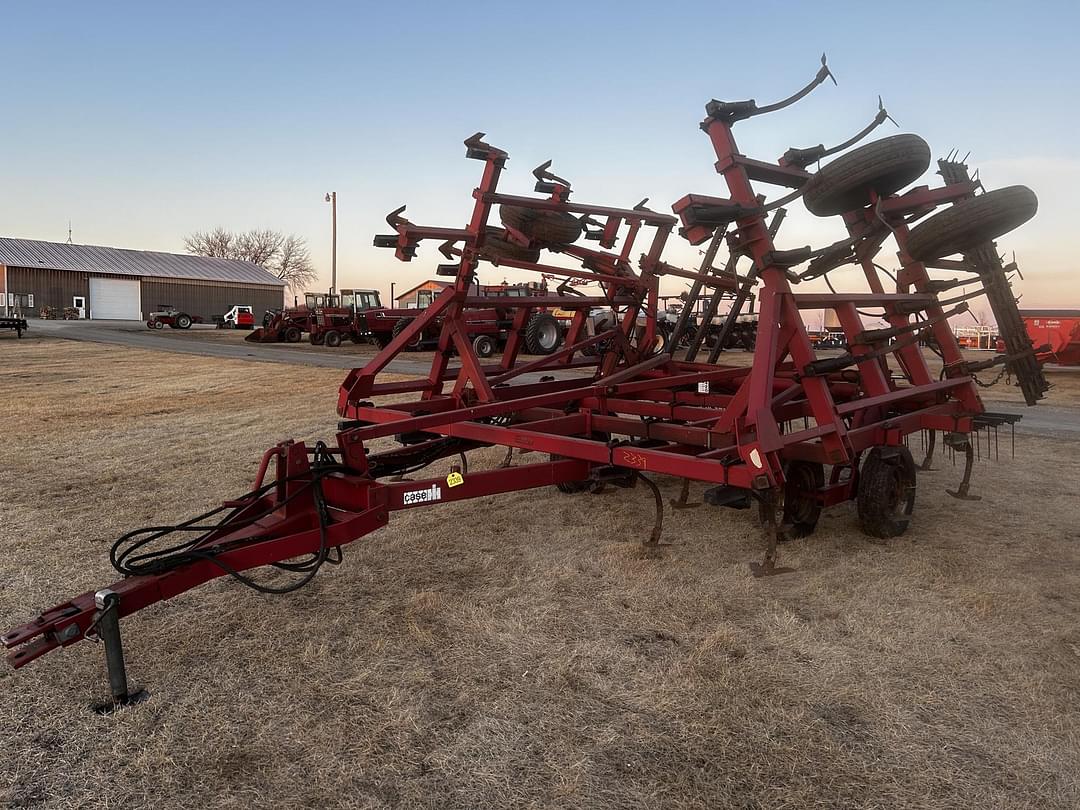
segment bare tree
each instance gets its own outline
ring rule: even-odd
[[[258,264],[284,281],[294,290],[302,289],[315,279],[317,275],[311,261],[305,239],[296,235],[288,235],[269,229],[255,229],[237,234],[218,227],[208,231],[196,231],[184,238],[185,246],[189,253],[205,256],[243,260]]]
[[[221,258],[235,258],[236,236],[220,226],[211,231],[197,231],[187,236],[184,240],[187,251],[193,254]]]
[[[316,274],[311,262],[306,242],[303,238],[292,235],[288,235],[282,242],[279,247],[275,271],[279,278],[288,282],[290,287],[302,288],[316,279]]]

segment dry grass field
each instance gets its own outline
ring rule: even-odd
[[[396,514],[387,528],[345,549],[345,561],[290,597],[263,596],[223,579],[124,620],[129,671],[152,692],[150,702],[102,718],[85,707],[106,691],[101,649],[83,642],[15,672],[0,665],[0,801],[11,807],[401,807],[1076,808],[1080,795],[1080,447],[1019,432],[1016,458],[977,465],[978,504],[948,497],[961,472],[946,460],[920,476],[915,521],[906,536],[884,546],[865,541],[849,506],[827,511],[815,535],[784,548],[782,560],[797,572],[758,581],[746,565],[761,554],[753,516],[709,507],[668,513],[665,554],[650,560],[634,544],[652,525],[652,500],[645,489],[566,497],[550,488]],[[283,438],[332,436],[340,371],[229,361],[32,337],[0,346],[4,428],[0,451],[0,622],[4,629],[65,598],[116,579],[106,559],[110,542],[132,527],[187,517],[248,488],[262,450]],[[494,466],[503,454],[494,448],[470,457],[475,468]],[[660,479],[666,497],[677,494],[679,481]],[[1059,390],[1071,404],[1072,377]]]

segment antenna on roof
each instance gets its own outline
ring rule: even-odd
[[[67,244],[71,244],[73,243],[72,236],[72,231],[71,222],[69,219],[69,222]]]

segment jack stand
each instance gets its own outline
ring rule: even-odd
[[[95,603],[98,610],[93,625],[99,638],[103,641],[112,699],[91,705],[91,709],[98,714],[108,714],[119,708],[146,700],[149,696],[145,689],[139,688],[129,692],[119,624],[119,596],[112,590],[104,589],[95,593]]]

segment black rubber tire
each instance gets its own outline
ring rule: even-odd
[[[285,329],[283,335],[284,341],[290,343],[297,343],[301,341],[302,337],[302,332],[297,326],[290,326]]]
[[[384,332],[378,332],[376,333],[372,333],[372,340],[379,349],[383,349],[387,347],[393,338]]]
[[[400,319],[395,323],[391,333],[393,338],[397,338],[415,319],[411,317],[406,317]],[[417,335],[413,341],[405,346],[405,349],[409,351],[416,351],[421,348],[423,337],[422,333]]]
[[[532,315],[526,325],[525,332],[525,348],[528,353],[534,355],[549,355],[558,350],[563,340],[562,331],[557,319],[549,313],[541,312]]]
[[[747,324],[740,330],[739,341],[743,348],[748,352],[752,352],[756,349],[757,323],[752,324]]]
[[[540,248],[524,247],[508,239],[505,230],[497,228],[489,228],[485,238],[485,243],[480,253],[482,258],[497,262],[501,259],[513,260],[534,263],[539,261],[540,255]]]
[[[164,328],[164,323],[161,321],[155,321],[154,326],[154,328],[159,330]]]
[[[342,338],[341,333],[335,330],[326,331],[323,341],[325,346],[331,348],[336,348],[340,346],[342,342]]]
[[[804,186],[803,198],[806,209],[818,216],[838,215],[869,204],[871,189],[881,197],[893,194],[917,179],[928,169],[931,159],[930,147],[921,137],[911,134],[900,134],[869,143],[845,153],[820,169]]]
[[[504,225],[512,228],[541,243],[557,245],[568,245],[577,240],[582,232],[582,224],[579,219],[566,212],[543,210],[518,206],[502,205],[499,210],[500,219]]]
[[[788,528],[781,538],[786,541],[809,536],[815,529],[822,511],[821,503],[805,494],[807,490],[818,490],[825,485],[824,467],[821,463],[801,460],[789,460],[784,464],[783,525]],[[766,519],[764,503],[760,507],[762,521]]]
[[[191,329],[191,316],[184,312],[182,312],[176,316],[176,329]]]
[[[475,336],[472,343],[473,348],[478,357],[483,358],[491,357],[494,353],[496,348],[495,340],[490,336],[485,334]]]
[[[916,468],[910,452],[906,446],[886,448],[875,447],[870,450],[859,474],[856,502],[859,519],[864,533],[877,539],[888,539],[902,535],[908,528],[915,501],[916,481]]]
[[[308,338],[310,345],[322,345],[324,337],[321,333],[308,332]]]
[[[565,494],[577,494],[588,490],[593,486],[594,482],[588,479],[583,480],[569,481],[560,482],[555,485],[558,491]],[[610,434],[600,431],[596,431],[591,434],[591,438],[596,439],[600,439],[606,442],[610,442]],[[549,461],[555,461],[559,460],[563,457],[549,453]]]
[[[906,245],[907,253],[917,261],[931,261],[947,256],[968,251],[1003,235],[1030,220],[1037,213],[1038,201],[1034,192],[1026,186],[1016,185],[993,190],[972,198],[962,200],[933,215],[910,230]]]

